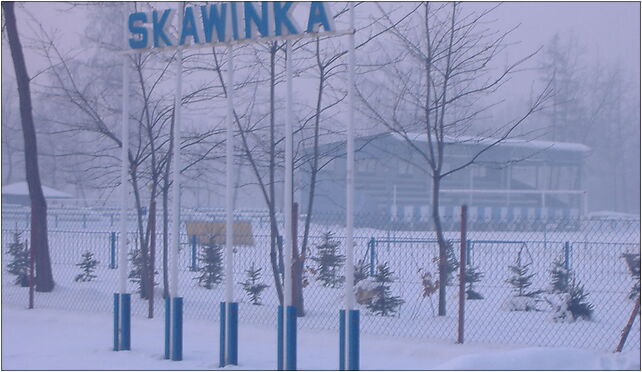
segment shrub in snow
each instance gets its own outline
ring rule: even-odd
[[[77,281],[87,282],[92,280],[98,277],[94,273],[97,266],[99,262],[94,257],[93,252],[87,251],[82,254],[82,261],[75,265],[81,268],[82,272],[75,277],[74,281],[79,282]]]
[[[148,298],[148,297],[145,291],[148,289],[144,288],[144,283],[142,279],[143,275],[143,270],[146,263],[143,259],[142,251],[138,247],[129,254],[131,264],[131,268],[130,272],[128,276],[131,282],[137,285],[137,292],[140,294],[141,298]],[[154,277],[158,272],[159,271],[154,271]],[[155,287],[158,283],[154,282]]]
[[[316,244],[316,256],[311,257],[312,260],[317,263],[317,275],[316,279],[322,282],[324,287],[336,288],[341,286],[345,279],[345,277],[340,275],[341,269],[345,261],[345,256],[338,253],[340,242],[334,238],[332,232],[326,232],[323,235],[321,244]]]
[[[580,319],[591,320],[594,308],[592,304],[587,301],[587,298],[589,293],[585,293],[584,287],[580,283],[573,280],[569,288],[569,293],[570,297],[568,301],[567,306],[568,310],[572,313],[575,320]]]
[[[551,277],[551,286],[550,295],[545,296],[545,300],[551,307],[553,313],[551,318],[557,322],[572,322],[578,319],[591,320],[594,306],[587,301],[588,293],[585,293],[584,288],[580,283],[576,281],[572,270],[568,269],[560,256],[554,261],[550,271]]]
[[[364,259],[360,259],[354,267],[354,281],[355,285],[361,281],[367,278],[368,278],[370,270],[370,264],[365,263]]]
[[[588,292],[586,294],[583,286],[574,280],[572,280],[568,287],[568,292],[560,293],[555,293],[545,296],[546,302],[551,306],[552,312],[552,319],[556,322],[572,322],[579,319],[591,320],[594,308],[592,304],[587,301]]]
[[[198,258],[200,263],[199,270],[200,275],[193,279],[198,280],[198,285],[210,290],[215,285],[223,281],[223,267],[222,263],[223,257],[222,246],[216,243],[216,235],[209,236],[208,242],[203,246]]]
[[[250,298],[251,303],[254,305],[261,305],[261,294],[263,290],[270,286],[261,282],[261,274],[262,268],[255,268],[254,261],[246,272],[247,277],[245,281],[240,283],[247,294]]]
[[[14,284],[24,287],[29,286],[28,272],[29,266],[29,255],[24,243],[21,240],[21,232],[13,232],[13,242],[9,243],[9,246],[7,252],[11,257],[11,259],[7,266],[7,269],[9,273],[16,276]]]
[[[435,314],[434,306],[432,302],[432,295],[438,291],[439,287],[439,280],[433,280],[432,273],[428,272],[423,272],[422,267],[418,271],[421,276],[422,288],[423,286],[422,293],[422,298],[427,298],[429,299],[433,317]]]
[[[129,253],[129,256],[131,264],[131,268],[128,277],[132,283],[136,284],[138,288],[138,293],[142,293],[143,290],[142,285],[142,280],[141,280],[143,273],[143,262],[142,255],[140,249],[137,248]]]
[[[466,299],[471,300],[480,300],[484,298],[480,293],[475,290],[474,284],[480,282],[484,275],[477,267],[471,265],[466,268],[464,280],[466,284]]]
[[[446,259],[447,263],[446,268],[446,285],[449,286],[453,284],[454,274],[458,271],[459,267],[459,262],[458,262],[453,243],[449,240],[447,241],[446,254]]]
[[[629,299],[637,299],[640,295],[640,281],[641,277],[640,274],[641,271],[640,266],[640,254],[627,253],[623,255],[630,273],[634,283],[629,293]]]
[[[549,271],[551,275],[551,293],[564,293],[568,292],[571,273],[569,269],[566,268],[566,266],[561,257],[557,257],[553,263],[551,270]]]
[[[355,299],[358,304],[367,306],[371,303],[374,298],[378,296],[380,292],[380,288],[374,280],[375,279],[366,277],[355,284],[354,291],[355,289]]]
[[[428,297],[429,299],[434,293],[438,291],[439,287],[439,279],[433,281],[432,277],[432,273],[428,272],[422,272],[423,269],[419,269],[421,277],[423,290],[422,291],[422,297],[424,298]]]
[[[552,312],[551,318],[555,322],[568,323],[574,321],[573,316],[571,312],[568,308],[568,304],[570,300],[570,293],[553,293],[544,296],[545,301],[551,306]]]
[[[367,305],[367,308],[376,315],[387,316],[397,314],[399,306],[405,302],[398,296],[393,296],[389,285],[394,282],[393,273],[386,263],[377,266],[377,271],[373,279],[375,284],[376,293]]]
[[[512,275],[506,282],[512,286],[514,297],[507,299],[504,305],[504,310],[515,311],[534,311],[538,310],[537,305],[542,290],[537,290],[533,291],[528,289],[532,286],[532,278],[536,275],[529,273],[530,262],[527,264],[522,262],[521,255],[522,252],[520,250],[515,264],[508,267]]]

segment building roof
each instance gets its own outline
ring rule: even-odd
[[[536,140],[516,139],[507,139],[500,142],[497,146],[505,147],[509,146],[523,148],[527,148],[535,150],[552,150],[578,152],[586,152],[590,150],[588,146],[579,143],[557,142]],[[445,136],[445,143],[450,144],[475,145],[490,145],[499,139],[496,138],[484,137],[462,136],[455,137],[453,136]],[[426,133],[408,133],[406,138],[417,141],[427,142]],[[391,133],[392,137],[398,140],[405,141],[404,137],[397,133]]]
[[[15,195],[28,196],[29,194],[28,183],[23,181],[7,185],[3,185],[1,188],[2,195]],[[72,198],[73,196],[67,193],[42,185],[43,195],[44,193],[45,198]]]

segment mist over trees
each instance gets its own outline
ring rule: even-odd
[[[640,143],[640,89],[639,76],[624,70],[619,64],[608,64],[598,59],[591,59],[575,34],[565,35],[556,34],[549,42],[539,60],[539,76],[552,82],[553,102],[541,115],[541,123],[545,126],[544,138],[556,141],[581,143],[589,146],[591,150],[585,161],[584,177],[586,184],[581,186],[589,190],[589,210],[609,210],[630,213],[639,213]],[[558,185],[561,174],[552,174],[549,181],[553,187]]]
[[[443,262],[446,243],[439,227],[439,186],[442,179],[475,163],[476,153],[459,164],[443,165],[448,137],[473,136],[498,139],[489,148],[508,138],[519,138],[581,143],[591,147],[581,171],[584,184],[577,187],[589,191],[589,211],[604,210],[639,214],[640,166],[640,74],[626,69],[621,64],[588,54],[579,35],[560,34],[522,54],[514,52],[513,26],[503,27],[491,21],[497,4],[473,5],[465,3],[417,3],[358,3],[356,42],[358,108],[356,118],[357,136],[390,132],[398,133],[410,147],[415,133],[420,133],[430,145],[428,151],[417,149],[423,157],[422,168],[431,176],[433,214]],[[65,5],[83,13],[88,21],[79,44],[71,44],[29,10],[38,5],[20,5],[17,16],[29,24],[30,33],[25,48],[43,61],[31,80],[42,183],[71,192],[89,204],[116,201],[115,189],[119,185],[122,72],[124,57],[130,70],[130,144],[128,166],[132,204],[136,208],[141,254],[147,257],[151,230],[146,224],[157,202],[163,228],[163,256],[166,263],[168,240],[168,208],[172,185],[170,173],[174,118],[175,50],[161,50],[123,56],[123,20],[127,9],[120,3],[80,3]],[[230,89],[235,90],[235,206],[268,210],[271,224],[270,257],[274,290],[282,297],[282,277],[277,266],[283,252],[277,237],[284,234],[276,220],[283,206],[285,49],[282,40],[235,46],[235,83],[233,87],[225,80],[228,57],[225,47],[186,49],[183,55],[183,124],[180,142],[183,156],[183,207],[223,207],[224,199],[225,100]],[[294,253],[296,283],[300,282],[310,244],[309,235],[318,172],[342,154],[319,152],[319,145],[345,139],[345,109],[347,57],[345,39],[324,37],[293,41],[295,79],[294,144],[295,201],[308,200],[299,232],[302,238]],[[2,100],[2,184],[24,180],[25,175],[16,82],[3,73]],[[346,3],[332,3],[337,29],[347,29]],[[531,85],[504,89],[515,75],[527,73],[531,78]],[[172,7],[176,4],[133,3],[130,11]],[[551,189],[559,186],[568,175],[551,172],[547,179]],[[445,315],[445,280],[441,279],[439,315]],[[297,309],[304,314],[302,287],[295,285]]]
[[[530,65],[533,84],[510,95],[515,103],[509,107],[492,107],[477,119],[478,123],[500,122],[518,112],[517,107],[526,107],[541,84],[552,79],[553,105],[534,117],[521,133],[527,133],[532,138],[584,143],[592,148],[583,171],[591,210],[608,210],[633,213],[639,213],[639,73],[624,68],[618,63],[590,52],[580,34],[559,34],[546,43]],[[120,69],[115,52],[122,39],[119,15],[123,10],[114,4],[79,4],[63,6],[87,15],[89,20],[82,46],[63,39],[28,5],[18,5],[17,12],[29,26],[25,28],[25,49],[45,60],[44,51],[53,42],[76,80],[84,82],[85,94],[94,95],[93,105],[103,106],[99,113],[102,120],[118,125]],[[54,73],[43,63],[33,76],[34,116],[38,133],[43,133],[39,156],[44,184],[69,191],[80,199],[106,200],[113,197],[111,189],[117,181],[117,169],[103,163],[117,164],[116,152],[90,159],[71,148],[95,144],[105,151],[110,142],[96,143],[91,134],[73,133],[59,127],[83,120],[78,108],[70,111],[51,99],[51,87],[56,84]],[[238,116],[246,120],[246,127],[255,134],[273,125],[275,133],[282,131],[283,97],[280,88],[283,81],[284,52],[272,53],[273,45],[241,46],[237,63]],[[213,72],[215,68],[211,50],[201,49],[187,52],[185,58],[185,81],[195,85],[186,95],[190,108],[186,111],[185,130],[220,130],[224,111],[222,85]],[[25,179],[20,142],[11,139],[19,126],[17,104],[14,78],[5,73],[3,87],[2,184]],[[185,205],[223,205],[222,180],[223,163],[218,152],[210,150],[209,159],[190,166],[192,181],[185,185]],[[343,109],[339,102],[346,91],[341,76],[346,69],[343,55],[331,70],[335,80],[328,79],[322,98],[327,106],[321,118],[321,143],[343,137],[343,127],[340,115]],[[357,52],[358,69],[357,86],[362,88],[364,80],[376,80],[383,74],[381,65],[370,64],[372,56],[397,56],[395,65],[404,65],[403,48],[392,31],[377,36],[377,42],[365,45]],[[318,85],[319,71],[314,72],[315,43],[307,42],[296,51],[297,88]],[[246,157],[239,151],[237,162],[245,165],[238,172],[236,184],[241,187],[236,196],[239,205],[248,206],[261,201],[258,193],[251,191],[259,185]],[[282,138],[277,134],[272,138],[248,134],[248,143],[254,150],[263,149],[268,164],[272,153],[276,164],[271,183],[280,184],[281,177]],[[314,138],[310,133],[316,125],[314,93],[297,96],[297,117],[306,131],[299,132],[299,149]],[[374,35],[383,21],[380,11],[374,4],[359,5],[357,44]],[[342,39],[322,38],[319,49],[327,55],[319,61],[327,62],[343,48]],[[358,115],[357,124],[363,134],[386,131],[385,127]],[[153,89],[168,97],[173,71],[167,71],[162,83]],[[339,28],[347,24],[344,15],[345,3],[332,3]],[[396,5],[382,3],[386,10],[419,8],[419,2]],[[169,61],[173,54],[168,51],[145,59],[144,63],[152,63],[152,59]],[[161,73],[161,66],[143,68],[146,77]],[[400,21],[403,9],[391,14],[391,20]],[[162,115],[165,120],[172,115],[157,108],[155,115]],[[274,67],[274,84],[269,84],[271,63]],[[269,98],[269,85],[275,86],[274,99]],[[212,135],[209,140],[222,144],[223,139]],[[420,20],[403,19],[419,26]],[[526,42],[509,38],[505,43]],[[54,66],[59,58],[51,51]],[[201,100],[189,96],[197,91]],[[275,115],[268,115],[272,104]],[[297,164],[311,162],[302,158]],[[57,64],[58,75],[64,68]],[[460,4],[466,11],[470,4]],[[269,143],[277,144],[271,152]],[[141,9],[149,4],[136,4]]]

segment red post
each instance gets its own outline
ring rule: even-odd
[[[465,304],[465,286],[466,260],[466,232],[467,210],[467,205],[461,205],[461,232],[460,241],[459,280],[459,311],[458,332],[457,343],[463,344],[464,340],[464,326]]]
[[[621,334],[620,340],[615,352],[621,352],[631,329],[634,321],[640,309],[640,296],[638,296],[636,303],[628,321],[626,325]]]
[[[25,240],[25,244],[29,252],[30,267],[29,270],[29,303],[28,308],[33,310],[34,306],[34,289],[35,283],[34,276],[35,264],[34,251],[33,246],[29,246],[28,240]]]

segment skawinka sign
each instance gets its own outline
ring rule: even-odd
[[[156,10],[149,12],[136,12],[129,15],[127,25],[129,34],[128,45],[133,50],[142,50],[154,48],[170,48],[220,44],[265,39],[312,36],[322,33],[335,33],[333,17],[326,2],[310,2],[305,27],[301,27],[293,16],[294,10],[300,3],[296,2],[223,2],[197,6],[186,6],[182,17],[177,17],[177,9]],[[173,28],[175,18],[179,18]]]

